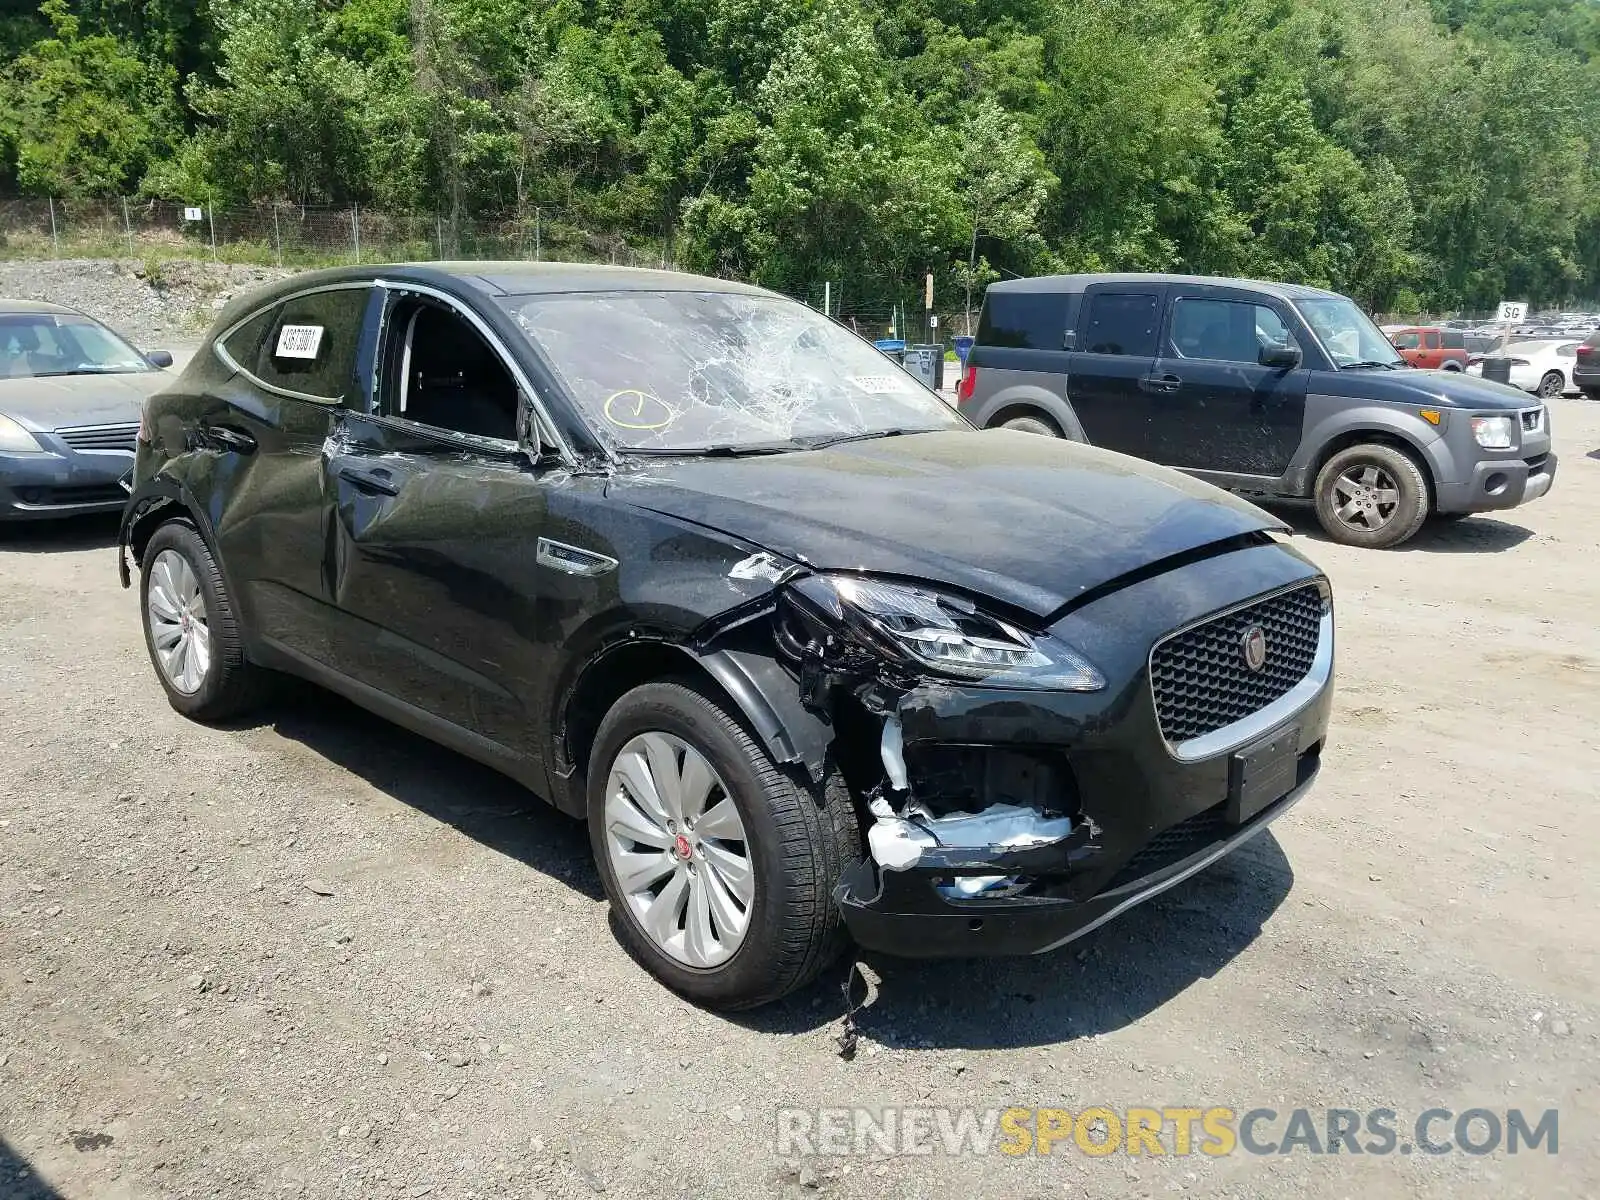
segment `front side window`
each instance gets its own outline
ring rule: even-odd
[[[356,397],[360,391],[356,377],[357,357],[370,289],[364,286],[311,293],[287,300],[274,312],[254,355],[254,362],[234,356],[236,361],[267,385],[335,403]],[[232,355],[232,344],[255,324],[247,321],[226,343]]]
[[[89,318],[74,314],[29,313],[23,314],[0,314],[0,377],[37,377],[144,372],[152,369],[145,358],[110,330]]]
[[[1240,301],[1182,298],[1173,303],[1169,340],[1171,348],[1180,357],[1258,364],[1263,350],[1294,345],[1294,339],[1276,312],[1267,306]]]
[[[1421,343],[1421,335],[1416,332],[1400,332],[1392,335],[1392,344],[1397,348],[1403,350],[1414,350],[1419,348]]]
[[[508,297],[502,300],[522,331],[548,362],[589,421],[622,448],[658,452],[694,452],[717,448],[803,447],[805,443],[893,430],[926,431],[967,427],[945,402],[870,345],[801,303],[761,294],[673,291],[623,291]]]
[[[1334,363],[1339,369],[1402,366],[1404,361],[1370,318],[1348,298],[1331,296],[1296,300],[1294,304]]]
[[[1087,330],[1083,348],[1090,353],[1116,355],[1153,356],[1156,350],[1158,315],[1158,300],[1155,294],[1143,294],[1100,292],[1091,297],[1088,308]]]

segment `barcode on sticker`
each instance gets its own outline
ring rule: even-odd
[[[280,330],[274,357],[313,360],[317,357],[325,327],[312,325],[283,325]]]

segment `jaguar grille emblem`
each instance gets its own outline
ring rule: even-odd
[[[1260,625],[1251,625],[1242,633],[1240,645],[1241,654],[1245,664],[1252,672],[1259,672],[1264,668],[1267,658],[1268,646],[1265,631]]]

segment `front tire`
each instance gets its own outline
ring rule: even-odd
[[[158,679],[175,711],[198,721],[216,721],[238,716],[258,703],[264,686],[262,670],[247,661],[231,598],[217,564],[199,533],[190,525],[172,521],[157,530],[143,551],[140,596],[147,649]]]
[[[1381,444],[1364,444],[1342,450],[1331,457],[1317,476],[1313,497],[1319,522],[1330,538],[1342,544],[1370,548],[1389,548],[1405,542],[1419,530],[1430,512],[1429,482],[1417,463],[1397,448]]]
[[[660,681],[631,690],[614,705],[600,726],[589,762],[589,836],[620,940],[632,956],[669,988],[700,1004],[731,1011],[769,1003],[805,985],[835,958],[845,942],[832,891],[849,859],[860,852],[857,824],[848,792],[836,775],[823,787],[802,786],[782,771],[717,701],[692,685]]]

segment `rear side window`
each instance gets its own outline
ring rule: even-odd
[[[977,335],[978,344],[1009,348],[1059,351],[1064,348],[1067,323],[1067,297],[1064,293],[991,291],[985,299]]]
[[[1424,335],[1424,348],[1429,349],[1438,349],[1440,346],[1440,338],[1438,332],[1429,332]]]
[[[370,288],[360,287],[314,293],[288,300],[276,312],[256,355],[254,373],[264,384],[334,402],[360,394],[356,379],[356,359]],[[243,326],[235,336],[247,331]],[[247,360],[235,358],[244,366]]]
[[[1447,330],[1442,335],[1444,348],[1456,350],[1465,349],[1465,338],[1462,332],[1454,330]]]
[[[1091,353],[1138,356],[1154,356],[1157,342],[1158,302],[1155,294],[1098,292],[1090,298],[1083,349]]]
[[[255,315],[236,328],[222,343],[229,357],[246,372],[258,375],[260,351],[268,333],[274,328],[279,308],[275,305]]]

